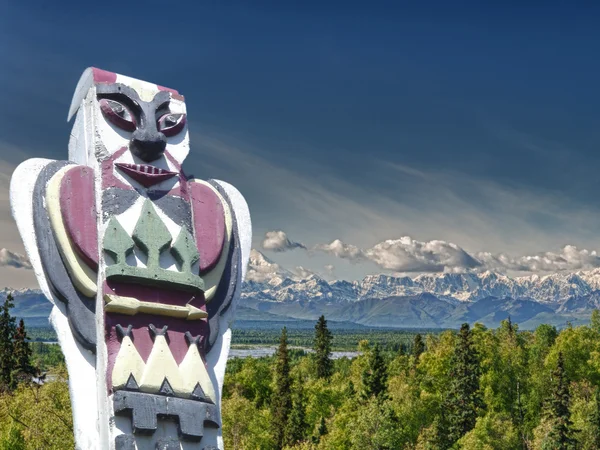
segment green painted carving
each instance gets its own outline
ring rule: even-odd
[[[146,265],[151,270],[159,267],[159,262],[160,254],[170,246],[172,238],[168,230],[156,212],[150,200],[145,200],[141,214],[133,233],[133,239],[137,245],[148,257]]]
[[[117,219],[114,217],[110,219],[104,238],[104,251],[113,258],[118,265],[125,264],[126,257],[133,252],[134,246],[134,242],[132,239],[122,227]]]
[[[156,212],[150,200],[145,201],[142,211],[131,238],[123,229],[115,218],[111,219],[104,240],[104,250],[117,262],[106,267],[106,277],[120,281],[165,287],[180,290],[195,292],[204,290],[204,281],[200,276],[192,272],[191,266],[200,258],[193,237],[183,226],[173,246],[171,247],[172,238],[168,230]],[[146,267],[129,266],[126,261],[126,257],[133,251],[134,243],[147,257]],[[180,266],[179,271],[168,270],[160,267],[160,255],[166,251],[170,251]]]
[[[179,265],[182,272],[191,272],[192,265],[198,261],[200,257],[198,250],[193,237],[185,227],[182,227],[180,232],[171,249],[171,252]]]

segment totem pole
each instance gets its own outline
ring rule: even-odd
[[[54,305],[50,318],[64,353],[68,369],[76,446],[79,450],[222,449],[220,400],[231,335],[230,329],[248,261],[251,237],[251,224],[247,205],[237,189],[222,181],[194,179],[184,174],[181,166],[190,149],[184,98],[177,91],[95,68],[88,68],[79,80],[67,119],[75,118],[69,144],[69,161],[30,159],[18,166],[12,177],[10,189],[12,211],[42,291]]]

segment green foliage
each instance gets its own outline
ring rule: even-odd
[[[415,334],[437,335],[442,331],[438,329],[419,329],[411,330],[372,328],[343,328],[329,321],[328,328],[332,333],[332,340],[331,349],[335,351],[350,351],[355,350],[361,340],[367,340],[372,344],[378,343],[382,349],[398,352],[401,349],[411,348]],[[293,323],[287,326],[287,322],[282,322],[280,327],[270,322],[251,322],[253,328],[233,328],[232,333],[232,346],[278,345],[281,327],[286,325],[288,336],[288,345],[310,348],[314,345],[315,330],[313,327],[307,328],[292,328]]]
[[[306,418],[306,401],[302,381],[297,381],[294,391],[292,408],[289,415],[285,433],[285,441],[286,445],[291,446],[305,440],[307,434],[308,426]]]
[[[600,449],[600,395],[599,388],[593,386],[588,382],[572,384],[570,410],[573,423],[573,429],[576,430],[576,436],[578,443],[577,449],[585,450]]]
[[[73,427],[65,367],[57,369],[56,380],[40,386],[32,383],[24,383],[19,385],[14,392],[6,392],[0,395],[0,449],[31,449],[58,450],[74,448]]]
[[[461,438],[458,443],[461,450],[511,450],[521,448],[521,440],[518,432],[510,416],[505,414],[490,413],[477,419],[475,427]]]
[[[387,391],[387,369],[386,364],[378,344],[377,343],[369,353],[366,367],[364,369],[362,375],[362,397],[365,399],[370,399],[371,397],[384,398]]]
[[[315,326],[315,340],[314,345],[316,365],[317,377],[327,379],[332,375],[333,364],[331,358],[331,353],[332,335],[327,326],[327,322],[322,314]]]
[[[310,450],[396,449],[401,450],[558,450],[563,449],[596,450],[600,448],[600,316],[598,312],[586,326],[568,327],[559,332],[554,326],[541,325],[533,332],[521,331],[509,320],[503,321],[498,329],[489,329],[479,324],[461,329],[421,335],[422,353],[415,332],[405,332],[407,353],[392,345],[379,345],[390,332],[383,330],[380,336],[370,331],[361,337],[356,330],[351,331],[358,356],[333,360],[330,377],[319,377],[317,358],[299,349],[290,348],[290,334],[310,346],[314,344],[315,330],[283,330],[279,337],[279,349],[274,356],[229,360],[227,367],[222,400],[223,438],[227,449]],[[40,387],[22,384],[13,391],[0,394],[0,449],[35,449],[72,448],[70,410],[64,375]],[[59,346],[32,343],[33,360],[51,370],[60,357]],[[338,330],[329,324],[335,344]]]
[[[546,418],[549,425],[549,430],[543,442],[543,448],[551,448],[557,450],[568,450],[574,448],[576,442],[572,435],[572,425],[570,409],[569,410],[570,402],[569,381],[565,370],[562,352],[559,352],[556,369],[552,372],[552,393],[547,405]]]
[[[478,356],[472,341],[472,335],[468,324],[463,324],[459,332],[451,363],[449,388],[444,400],[444,409],[445,413],[444,422],[445,430],[450,444],[454,443],[474,427],[479,411],[483,406],[479,387],[480,369]]]
[[[412,353],[415,359],[415,361],[418,361],[421,355],[425,350],[425,344],[423,340],[421,333],[417,333],[414,338],[413,343]]]
[[[275,449],[276,447],[273,435],[270,431],[271,427],[271,415],[268,408],[257,409],[253,402],[234,392],[231,396],[222,398],[222,411],[223,433],[225,448],[232,449],[262,449],[266,450]]]
[[[32,356],[32,350],[29,343],[23,319],[21,319],[13,337],[13,357],[14,365],[11,376],[13,381],[13,384],[19,381],[26,381],[36,374],[37,370],[31,362]]]
[[[290,370],[290,359],[288,351],[287,332],[285,326],[281,333],[280,342],[276,357],[276,363],[274,377],[274,385],[273,396],[271,404],[273,436],[277,448],[282,448],[285,443],[286,437],[286,431],[289,417],[292,406],[292,401],[291,392],[292,384]]]
[[[15,369],[14,352],[14,337],[16,330],[16,319],[10,313],[10,309],[14,307],[13,298],[10,293],[0,308],[0,391],[5,391],[14,388],[14,383],[12,378],[13,370]]]
[[[23,320],[21,319],[18,326],[16,324],[16,318],[11,315],[10,309],[14,307],[13,298],[10,293],[0,308],[0,391],[14,390],[19,382],[25,381],[29,382],[33,375],[37,373],[36,368],[31,364],[32,351],[29,344],[27,334]]]
[[[42,372],[50,370],[55,367],[65,364],[64,356],[58,344],[46,344],[42,342],[32,342],[30,344],[32,351],[32,357],[34,366],[39,368]]]

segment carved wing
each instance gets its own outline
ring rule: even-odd
[[[94,352],[96,348],[95,302],[97,275],[97,229],[94,196],[93,173],[90,168],[75,165],[65,161],[56,161],[48,164],[40,172],[33,188],[32,202],[33,224],[41,265],[51,292],[65,305],[69,322],[74,335],[84,347]]]
[[[219,335],[219,317],[229,308],[236,293],[241,276],[239,271],[241,261],[239,241],[235,216],[232,206],[224,189],[219,183],[212,180],[206,182],[198,180],[190,180],[189,185],[190,197],[195,238],[200,258],[200,272],[204,280],[206,305],[210,332],[208,342],[206,342],[206,353],[208,353]]]

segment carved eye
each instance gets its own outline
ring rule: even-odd
[[[173,136],[177,134],[182,130],[185,125],[186,121],[186,115],[177,113],[169,113],[160,117],[158,121],[158,130],[166,136]]]
[[[124,105],[117,101],[103,98],[99,100],[99,104],[105,118],[121,129],[128,131],[134,131],[136,128],[136,123],[135,119],[128,109]]]

